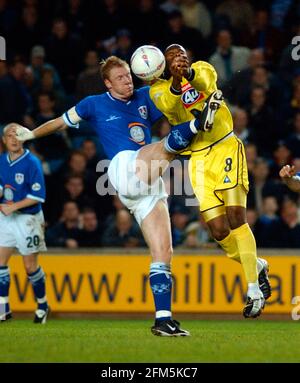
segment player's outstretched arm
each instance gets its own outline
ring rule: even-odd
[[[300,177],[296,175],[295,167],[294,166],[286,165],[284,166],[283,166],[279,173],[280,176],[282,180],[289,188],[291,190],[295,192],[300,192]]]
[[[57,118],[49,121],[45,123],[33,130],[32,131],[24,127],[20,126],[17,127],[16,132],[16,137],[19,141],[23,141],[22,142],[49,135],[57,131],[67,128],[67,126],[64,120],[61,116]]]

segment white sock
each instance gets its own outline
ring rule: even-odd
[[[248,283],[248,287],[247,296],[248,296],[253,299],[256,299],[261,297],[262,295],[261,290],[260,290],[258,282],[254,282],[256,283]]]
[[[263,259],[261,258],[257,258],[257,269],[258,273],[260,273],[264,267],[265,267],[267,262]]]

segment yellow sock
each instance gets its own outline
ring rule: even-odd
[[[257,266],[257,262],[256,243],[253,233],[248,224],[247,223],[231,231],[236,240],[238,251],[247,282],[248,283],[256,283],[258,278]]]
[[[241,258],[240,260],[239,252],[236,239],[233,233],[230,231],[229,235],[222,240],[221,241],[217,241],[224,250],[229,258],[238,262],[241,263]]]

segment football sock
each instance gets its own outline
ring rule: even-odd
[[[47,310],[48,307],[46,295],[45,280],[45,275],[43,270],[41,267],[37,267],[39,268],[33,273],[31,274],[27,274],[29,279],[32,284],[34,292],[38,305],[38,309],[43,310]]]
[[[252,298],[258,298],[262,297],[262,294],[260,290],[258,282],[254,282],[256,283],[248,283],[248,287],[247,296],[251,297]]]
[[[215,241],[220,244],[220,245],[224,250],[229,258],[238,262],[241,263],[239,252],[236,239],[231,230],[229,234],[229,235],[222,240],[220,241]]]
[[[238,251],[247,282],[250,283],[256,283],[258,278],[257,263],[256,246],[256,242],[252,232],[248,224],[247,223],[231,231],[234,236],[235,236],[237,244]]]
[[[190,143],[193,138],[198,132],[197,128],[195,125],[199,122],[196,120],[191,120],[193,121],[183,123],[175,126],[171,126],[171,131],[165,139],[165,143],[164,144],[166,151],[172,153],[176,153],[183,150],[188,147]]]
[[[10,313],[9,298],[10,276],[10,271],[8,266],[0,266],[0,316],[6,313]]]
[[[170,265],[162,262],[153,262],[150,267],[150,273],[149,278],[154,300],[156,311],[156,321],[162,321],[167,319],[171,319],[171,304],[172,284],[171,269]]]
[[[222,240],[220,241],[216,241],[223,249],[226,253],[227,256],[231,259],[240,263],[241,263],[240,254],[239,256],[238,249],[236,239],[231,230],[229,234],[229,235]],[[257,268],[258,274],[260,273],[264,266],[265,266],[266,262],[265,260],[261,258],[257,258]]]

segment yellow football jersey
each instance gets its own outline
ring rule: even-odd
[[[172,82],[172,77],[168,80],[159,79],[156,83],[151,86],[150,91],[150,97],[156,106],[168,119],[171,125],[175,125],[192,120],[195,117],[189,112],[193,109],[197,109],[201,111],[204,107],[204,103],[208,96],[217,89],[216,80],[217,82],[217,74],[213,66],[206,62],[200,61],[192,64],[191,68],[196,72],[193,80],[189,82],[184,78],[181,84],[182,92],[180,95],[173,94],[170,89]],[[215,116],[213,128],[210,132],[199,132],[193,140],[189,148],[193,152],[203,149],[223,138],[233,130],[233,124],[231,114],[224,101],[221,107],[218,111]]]

